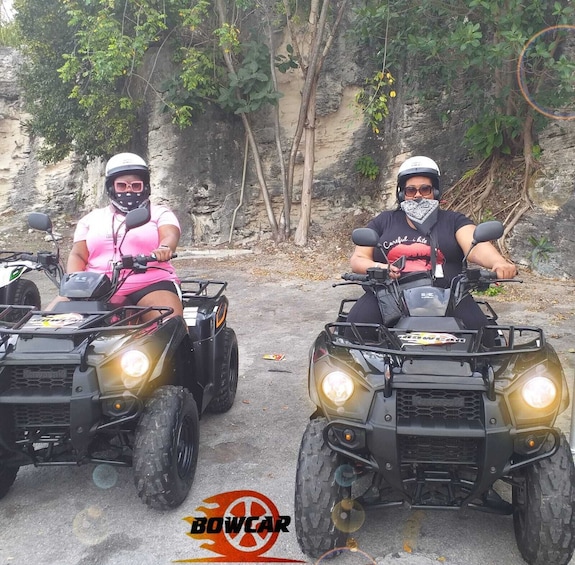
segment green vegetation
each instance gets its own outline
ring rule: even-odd
[[[241,0],[139,0],[133,3],[110,0],[15,0],[16,30],[26,62],[22,74],[25,108],[30,117],[26,127],[31,135],[42,141],[41,158],[46,162],[57,162],[73,151],[89,160],[130,147],[140,125],[145,102],[155,97],[179,127],[190,127],[209,102],[242,119],[274,237],[281,230],[290,238],[290,216],[295,162],[301,140],[313,140],[317,86],[323,63],[346,8],[347,0],[316,2]],[[487,160],[488,166],[475,169],[483,177],[470,179],[477,186],[486,179],[485,194],[496,181],[497,158],[522,156],[524,169],[519,201],[508,221],[512,226],[529,205],[527,190],[541,150],[536,143],[537,131],[548,119],[527,102],[517,84],[518,57],[523,56],[521,83],[544,108],[563,108],[574,99],[573,75],[575,66],[563,53],[575,10],[569,3],[547,0],[473,0],[440,3],[433,0],[368,0],[353,4],[355,33],[373,55],[372,69],[356,99],[373,131],[377,136],[397,94],[403,101],[411,97],[435,108],[444,127],[454,114],[468,118],[466,141],[471,151]],[[279,96],[274,73],[291,71],[303,79],[302,100],[297,127],[289,151],[289,163],[284,167],[277,112],[274,125],[284,200],[282,229],[277,226],[249,116],[265,107],[277,108]],[[313,154],[303,152],[310,161],[302,186],[301,235],[295,238],[305,242],[313,180]],[[285,53],[270,53],[276,29],[285,27],[291,37]],[[158,64],[167,80],[156,91],[143,69],[155,69]],[[375,163],[360,159],[358,172],[371,179],[378,175]],[[564,25],[551,32],[536,36],[541,29]],[[310,46],[300,39],[312,38]]]
[[[371,180],[375,180],[380,172],[379,167],[371,156],[361,156],[356,162],[354,168],[356,172],[367,178]]]
[[[267,104],[276,104],[281,94],[275,91],[271,78],[269,50],[264,42],[244,39],[240,27],[244,12],[232,2],[236,23],[219,22],[209,0],[197,0],[192,3],[184,0],[123,2],[71,0],[16,0],[18,28],[26,41],[22,48],[28,60],[22,74],[26,109],[31,116],[28,126],[29,133],[43,140],[41,158],[46,162],[58,162],[73,150],[89,159],[110,154],[129,145],[138,127],[138,114],[147,93],[153,92],[180,127],[190,126],[209,101],[237,114],[253,112]],[[154,91],[148,77],[140,75],[146,58],[158,57],[163,49],[170,54],[174,70],[160,91]],[[276,63],[283,68],[297,67],[289,53]],[[227,70],[222,54],[230,54],[237,65],[234,73]],[[255,38],[262,34],[252,33]]]
[[[395,81],[390,72],[383,71],[379,71],[372,77],[366,79],[364,86],[357,94],[355,100],[362,110],[373,132],[377,134],[380,133],[380,128],[383,121],[389,114],[389,108],[388,104],[389,100],[396,97],[396,92],[393,85]]]
[[[13,22],[2,19],[1,14],[0,15],[0,46],[18,48],[21,42],[16,24]]]
[[[505,287],[499,284],[490,285],[486,290],[482,291],[475,291],[471,294],[478,296],[488,297],[492,297],[497,296],[505,292]]]
[[[448,204],[476,218],[487,215],[482,208],[485,204],[495,212],[495,203],[502,203],[497,216],[513,227],[530,206],[528,188],[537,172],[540,149],[536,142],[538,132],[553,115],[544,108],[557,108],[559,119],[566,106],[573,112],[575,63],[562,52],[573,35],[572,25],[575,7],[555,0],[463,0],[456,2],[437,2],[433,0],[366,0],[355,11],[355,33],[373,54],[374,83],[383,69],[397,78],[395,89],[423,106],[436,108],[443,128],[453,116],[466,117],[465,141],[472,155],[485,159],[469,177],[458,182],[460,191],[450,191]],[[374,111],[373,106],[364,106],[366,119],[373,127]],[[515,200],[509,205],[511,194]],[[507,186],[507,195],[501,192]],[[385,116],[381,111],[376,117]]]
[[[529,236],[528,240],[532,248],[530,256],[531,263],[535,268],[542,262],[547,262],[549,259],[549,254],[555,252],[555,249],[551,242],[544,236],[537,237],[533,236]]]
[[[436,2],[432,0],[390,0],[384,3],[369,0],[356,10],[357,21],[356,33],[373,50],[375,67],[389,69],[398,76],[408,63],[412,73],[401,76],[401,88],[424,101],[434,99],[453,110],[465,108],[469,120],[466,141],[473,152],[486,158],[494,153],[509,154],[522,153],[524,138],[532,139],[533,112],[518,87],[515,72],[524,47],[535,33],[550,26],[572,23],[575,8],[553,0],[535,0],[526,4],[521,0],[468,0],[457,2]],[[556,107],[573,95],[572,84],[574,64],[559,52],[569,32],[559,30],[555,33],[546,34],[525,54],[524,67],[528,70],[526,81],[530,92],[540,100],[545,95],[545,106]],[[545,81],[541,79],[542,73],[552,70],[556,79],[553,99],[549,88],[544,92]],[[367,117],[370,122],[373,116],[368,112]],[[381,76],[381,71],[377,71],[375,77]]]

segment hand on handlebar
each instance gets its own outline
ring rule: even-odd
[[[397,280],[401,275],[401,270],[393,264],[389,264],[391,265],[388,265],[388,275],[390,279]]]
[[[169,247],[161,246],[151,252],[151,255],[155,257],[158,262],[165,262],[176,256]]]
[[[512,279],[518,274],[517,269],[515,265],[506,261],[500,261],[493,264],[491,269],[496,275],[498,279]]]

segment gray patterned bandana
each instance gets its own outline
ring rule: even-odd
[[[405,200],[399,205],[406,215],[413,223],[417,230],[424,235],[428,235],[438,219],[439,204],[438,200],[427,199],[423,199]]]

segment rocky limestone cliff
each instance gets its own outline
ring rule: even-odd
[[[448,186],[473,166],[462,143],[463,119],[453,114],[448,124],[441,124],[436,106],[427,108],[399,97],[395,100],[384,130],[378,137],[367,127],[354,103],[354,97],[361,83],[361,53],[341,37],[334,45],[319,86],[315,176],[312,221],[321,230],[322,224],[354,211],[377,210],[393,205],[395,175],[400,162],[409,155],[426,154],[436,159],[442,168],[444,185]],[[153,201],[170,203],[183,226],[181,245],[186,246],[227,242],[232,232],[234,242],[268,237],[267,222],[257,182],[249,161],[243,195],[241,191],[245,148],[245,135],[240,121],[212,107],[189,128],[182,130],[173,125],[153,89],[142,90],[147,102],[142,117],[142,135],[136,142],[152,168]],[[106,201],[103,192],[103,162],[94,162],[84,169],[73,157],[55,165],[43,166],[36,157],[37,142],[26,135],[17,82],[18,52],[0,47],[0,236],[25,222],[25,214],[33,210],[47,211],[70,226],[87,210]],[[530,266],[533,250],[528,236],[549,238],[554,250],[536,266],[543,274],[562,277],[575,277],[573,221],[575,212],[575,121],[557,121],[550,125],[539,140],[542,150],[542,174],[530,191],[535,207],[516,228],[509,242],[513,259]],[[283,94],[279,105],[284,149],[286,156],[296,121],[302,83],[298,71],[278,76]],[[275,145],[269,113],[262,112],[254,124],[277,211],[281,206],[281,185],[275,157]],[[145,75],[157,91],[174,70],[168,52],[150,52]],[[381,169],[375,182],[364,178],[354,171],[354,164],[360,156],[371,156]],[[297,225],[297,183],[302,171],[297,169],[293,226]],[[230,232],[235,210],[234,231]]]

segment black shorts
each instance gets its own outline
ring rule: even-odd
[[[175,294],[181,298],[181,293],[179,285],[173,281],[169,281],[160,281],[147,286],[126,296],[126,298],[132,305],[137,305],[140,300],[145,296],[150,293],[156,291],[167,291],[171,292]]]

